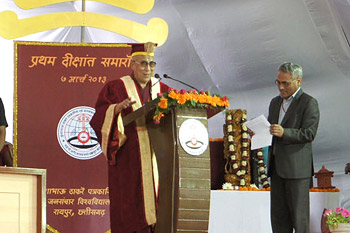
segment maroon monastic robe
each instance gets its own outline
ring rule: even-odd
[[[140,230],[156,222],[156,208],[158,177],[154,154],[151,147],[147,129],[142,121],[133,122],[123,128],[121,117],[125,116],[143,105],[140,95],[140,91],[135,82],[130,76],[126,76],[119,79],[107,83],[101,91],[96,104],[96,112],[90,123],[96,133],[103,151],[107,157],[109,162],[108,170],[110,199],[110,215],[112,233],[129,233]],[[152,78],[151,83],[151,95],[153,100],[159,92],[163,93],[168,91],[168,86]],[[135,105],[123,110],[120,114],[115,112],[115,105],[129,97],[136,101]]]

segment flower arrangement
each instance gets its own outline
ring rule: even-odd
[[[234,187],[231,183],[227,182],[226,182],[222,185],[222,189],[227,190],[237,190],[238,188],[238,186]]]
[[[338,188],[320,188],[312,187],[314,188],[310,188],[309,191],[312,192],[340,192],[340,189]]]
[[[230,156],[234,173],[236,174],[240,181],[240,186],[244,186],[246,185],[245,176],[249,174],[248,168],[249,160],[249,143],[247,129],[245,125],[246,118],[246,114],[243,114],[242,119],[242,134],[241,143],[242,141],[241,152],[242,152],[240,166],[238,163],[238,159],[237,151],[232,151],[232,155]],[[234,140],[234,136],[232,135],[228,135],[229,148],[233,146],[234,149],[235,147]],[[227,115],[227,119],[226,117],[227,122],[232,122],[232,117],[231,115]],[[228,124],[228,128],[229,126],[231,124]]]
[[[247,114],[246,110],[237,109],[235,110],[226,110],[225,133],[225,147],[224,156],[227,161],[225,165],[225,180],[232,183],[234,185],[242,187],[249,187],[250,181],[251,180],[250,167],[251,153],[249,147],[248,129],[245,123],[247,120]],[[258,173],[259,177],[258,180],[260,185],[265,189],[269,188],[268,178],[265,172],[266,167],[263,160],[263,156],[262,149],[258,149],[256,158],[253,159],[258,162]]]
[[[270,191],[270,187],[264,188],[259,189],[255,184],[252,184],[248,186],[233,186],[232,183],[228,182],[226,182],[222,185],[222,189],[224,190],[241,191]]]
[[[227,161],[225,167],[225,180],[237,186],[245,186],[249,184],[251,179],[249,170],[250,166],[249,162],[250,158],[249,151],[249,141],[248,136],[247,129],[245,125],[246,117],[246,110],[227,110],[225,124],[226,128],[225,133],[225,149],[224,153]]]
[[[164,93],[158,93],[156,100],[157,104],[153,117],[154,123],[159,124],[162,117],[164,117],[169,111],[172,106],[179,106],[189,108],[218,108],[223,110],[225,107],[229,107],[229,102],[226,96],[222,97],[218,95],[211,95],[209,91],[205,92],[200,90],[199,94],[196,90],[185,91],[184,89],[178,90],[173,88],[169,88],[168,92]]]
[[[339,207],[335,210],[329,209],[324,212],[324,216],[327,217],[326,223],[328,227],[331,227],[332,229],[337,228],[339,223],[345,223],[350,224],[350,211],[347,209],[341,207]]]

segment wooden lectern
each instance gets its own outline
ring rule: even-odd
[[[157,158],[159,177],[159,192],[157,221],[155,231],[157,233],[167,233],[208,232],[211,182],[209,141],[207,127],[208,129],[208,119],[220,111],[216,111],[203,109],[187,109],[179,107],[173,109],[162,119],[160,124],[155,124],[152,119],[156,103],[153,101],[123,118],[124,126],[135,120],[139,120],[143,118],[148,130],[153,148]]]

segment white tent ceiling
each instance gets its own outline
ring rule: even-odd
[[[111,15],[145,24],[151,17],[159,17],[165,20],[169,27],[168,40],[156,50],[157,64],[157,74],[167,74],[200,89],[229,96],[231,108],[241,108],[248,110],[248,119],[266,113],[270,99],[279,94],[274,84],[277,66],[284,61],[292,61],[304,67],[303,90],[317,98],[320,106],[321,118],[318,134],[314,143],[314,160],[316,172],[324,164],[330,170],[336,171],[336,185],[342,188],[343,193],[350,193],[350,178],[344,175],[344,165],[350,161],[348,141],[350,136],[348,122],[350,91],[350,0],[226,0],[156,0],[152,11],[142,15],[99,2],[86,1],[85,11]],[[131,39],[111,32],[95,28],[65,27],[29,35],[15,40],[55,42],[80,42],[82,37],[87,43],[112,43],[135,42]],[[5,104],[9,125],[13,124],[11,110],[13,106],[13,41],[0,38],[0,68],[2,73],[1,96]],[[17,6],[13,0],[0,0],[0,12],[6,10],[15,11],[20,19],[42,14],[62,12],[81,11],[82,2],[70,2],[51,5],[25,11]],[[224,121],[222,113],[210,120],[210,137],[214,138],[223,137],[222,128]],[[162,79],[172,87],[188,89],[186,87],[173,81]],[[350,198],[347,194],[342,203],[350,206]],[[12,125],[9,129],[8,141],[12,141]],[[0,22],[0,26],[6,22]]]

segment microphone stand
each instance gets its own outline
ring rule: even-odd
[[[157,84],[157,83],[161,81],[162,78],[158,75],[160,74],[155,74],[155,76],[154,77],[158,79],[152,86],[152,87]]]
[[[166,74],[163,75],[164,78],[173,80],[182,84],[186,86],[196,90],[198,92],[200,91],[196,88],[188,84],[183,82],[183,81],[175,79],[171,77]]]

